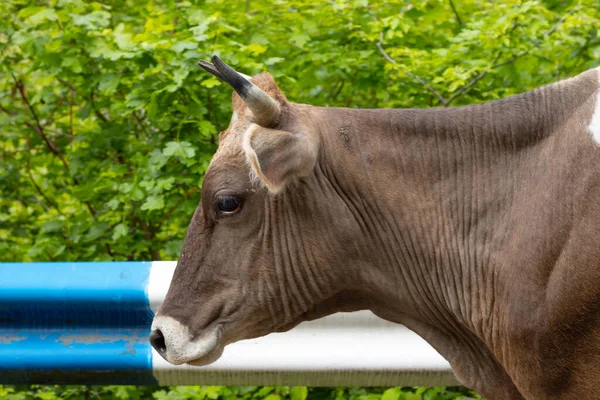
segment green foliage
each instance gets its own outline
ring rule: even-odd
[[[252,386],[187,386],[156,388],[150,387],[122,386],[106,386],[102,387],[90,386],[58,386],[4,387],[0,386],[0,398],[7,400],[84,400],[91,399],[114,400],[135,400],[144,399],[167,400],[344,400],[456,400],[483,399],[475,393],[465,388],[456,387],[406,388],[401,387],[383,388],[310,388],[303,386],[290,387],[286,386],[266,386],[262,387]]]
[[[1,2],[0,41],[0,155],[0,257],[3,261],[176,259],[189,220],[198,201],[201,179],[218,142],[217,132],[225,129],[230,116],[230,89],[195,65],[215,53],[246,74],[270,70],[292,101],[322,105],[360,107],[418,107],[478,102],[503,97],[572,75],[598,64],[600,0],[568,1],[538,1],[426,0],[381,2],[368,0],[319,2],[305,0],[281,1],[152,1],[114,0],[106,2],[9,0]]]
[[[79,0],[5,0],[0,3],[0,221],[0,261],[93,260],[153,260],[177,258],[188,222],[199,200],[201,180],[218,142],[218,134],[229,122],[231,89],[195,66],[198,60],[216,54],[247,75],[269,69],[291,101],[331,106],[362,107],[419,107],[456,105],[493,100],[546,84],[600,64],[600,0],[495,0],[334,0],[323,2],[304,0],[189,0],[111,0],[95,2]],[[183,387],[161,389],[152,394],[155,399],[203,398],[334,399],[431,399],[478,398],[464,389],[262,388]],[[96,388],[38,387],[17,390],[0,387],[0,397],[11,399],[95,398],[150,398],[150,389],[123,387]]]

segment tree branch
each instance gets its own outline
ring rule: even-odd
[[[198,191],[199,189],[198,187],[194,187],[186,192],[181,200],[167,211],[161,220],[156,227],[156,230],[159,230],[164,223],[180,205],[183,201],[187,200],[187,198]]]
[[[70,169],[69,165],[66,160],[63,156],[61,152],[57,149],[55,145],[45,134],[43,130],[38,126],[32,124],[28,121],[25,121],[25,125],[27,126],[39,135],[43,139],[47,146],[49,150],[59,158],[64,167],[68,170]]]
[[[26,95],[26,92],[24,84],[19,80],[15,79],[15,83],[18,91],[23,101],[31,113],[34,119],[39,130],[43,131],[43,126],[42,126],[35,110],[30,103]]]
[[[544,35],[544,39],[553,34],[561,24],[563,24],[567,17],[571,15],[577,10],[578,6],[579,5],[577,5],[570,10],[561,17]]]
[[[69,171],[70,167],[62,154],[51,140],[47,136],[44,131],[44,126],[40,122],[40,120],[35,110],[32,106],[27,97],[25,88],[24,84],[13,75],[14,80],[19,93],[22,100],[31,113],[36,123],[35,125],[29,122],[30,121],[25,121],[25,124],[29,127],[41,137],[44,141],[52,153],[56,155],[61,161],[64,167]]]
[[[490,71],[512,63],[517,59],[529,54],[534,49],[534,45],[528,49],[521,52],[515,55],[509,59],[499,63],[497,62],[503,52],[499,52],[492,63],[491,67],[483,71],[470,81],[459,89],[457,92],[448,99],[448,104],[465,93],[488,74]],[[567,17],[575,12],[577,8],[577,5],[564,15],[547,31],[542,35],[544,40],[554,33],[561,24],[565,21]],[[538,41],[533,44],[538,47],[543,41]],[[517,25],[516,21],[511,33],[515,30]]]
[[[135,111],[136,110],[132,111],[132,115],[144,134],[145,134],[147,138],[151,138],[151,136],[147,130],[143,122],[143,119],[139,117]]]
[[[91,106],[93,110],[95,115],[104,122],[108,122],[108,118],[102,114],[99,110],[97,110],[94,98],[94,92],[92,89],[90,96]]]
[[[464,25],[455,7],[453,0],[449,0],[450,5],[453,12],[454,13],[458,23],[461,28]]]
[[[422,85],[432,93],[439,101],[445,107],[447,107],[448,103],[446,99],[435,89],[425,81],[411,72],[404,68],[404,72],[415,81]],[[383,41],[383,32],[380,32],[379,40],[376,44],[376,46],[382,54],[387,61],[395,65],[399,65],[394,59],[390,57],[382,47]]]
[[[106,250],[108,255],[112,258],[114,258],[115,255],[114,254],[109,243],[105,243],[105,248]]]
[[[25,85],[13,75],[18,90],[23,101],[33,116],[36,123],[35,125],[25,120],[25,124],[38,134],[43,139],[50,151],[58,157],[67,171],[70,171],[69,165],[62,154],[51,140],[47,136],[44,131],[44,127],[42,126],[35,110],[31,105],[26,95]],[[90,201],[85,201],[86,206],[92,217],[96,220],[96,212]],[[113,258],[114,254],[111,249],[110,245],[106,242],[105,246],[108,254]],[[72,180],[75,185],[79,185],[78,180],[72,176]]]
[[[59,208],[57,204],[48,197],[37,183],[34,178],[31,169],[30,161],[30,157],[27,157],[26,161],[26,165],[29,178],[32,184],[40,196],[53,208],[60,214],[63,215],[62,211]]]
[[[72,143],[74,137],[73,134],[73,105],[74,101],[75,91],[71,90],[71,93],[69,107],[69,127],[70,143]]]
[[[60,107],[64,101],[67,94],[67,92],[65,92],[61,97],[57,105],[46,120],[42,127],[46,128],[45,127],[52,123],[52,122],[54,115],[56,112]]]
[[[10,110],[6,108],[1,105],[0,106],[0,111],[1,111],[9,115],[15,115],[13,114],[15,113]]]
[[[217,131],[219,132],[223,131],[220,121],[218,117],[218,113],[215,113],[213,109],[213,103],[212,98],[209,91],[207,94],[207,108],[208,112],[207,119],[210,121],[214,120]],[[216,143],[215,135],[211,135],[211,139],[210,140],[212,144]]]
[[[142,229],[146,241],[150,241],[155,238],[156,230],[159,229],[154,227],[150,224],[147,224],[143,219],[137,220],[138,224]],[[160,252],[153,247],[148,249],[152,260],[155,261],[161,261]]]
[[[335,89],[331,95],[330,95],[332,103],[333,102],[335,102],[345,85],[345,80],[341,80],[340,83],[335,85],[332,89]]]
[[[74,86],[73,86],[68,82],[59,77],[56,77],[57,80],[61,83],[66,86],[74,92],[76,92],[76,90]]]
[[[489,69],[483,71],[474,78],[469,82],[461,87],[457,92],[448,99],[447,103],[450,104],[454,100],[459,97],[467,91],[487,75],[489,71],[495,68],[495,64],[501,55],[503,53],[499,52],[493,62],[493,66]]]
[[[565,20],[568,16],[573,14],[579,6],[575,6],[561,17],[549,30],[544,33],[542,40],[534,42],[534,46],[515,55],[509,59],[499,63],[497,63],[503,52],[499,52],[494,59],[491,66],[477,75],[467,83],[458,89],[450,98],[446,99],[435,89],[424,80],[405,69],[404,72],[414,80],[422,85],[433,94],[444,107],[447,107],[456,99],[464,94],[485,77],[490,71],[512,63],[518,59],[530,53],[535,47],[540,45],[542,41],[552,35]],[[395,60],[386,53],[382,46],[383,42],[383,32],[380,31],[379,40],[376,46],[387,61],[395,65],[399,65]],[[448,0],[458,20],[462,24],[459,15],[457,14],[452,0]],[[517,26],[516,20],[511,32],[515,30]]]

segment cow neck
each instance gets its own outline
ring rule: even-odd
[[[375,312],[384,318],[405,324],[429,341],[456,367],[461,364],[489,370],[488,378],[502,382],[508,378],[498,361],[503,356],[495,353],[500,321],[490,316],[500,315],[495,308],[506,301],[518,287],[497,261],[509,239],[510,220],[523,177],[549,147],[544,144],[557,140],[554,136],[586,98],[579,93],[582,88],[561,83],[502,100],[481,105],[442,109],[355,110],[351,109],[321,109],[321,118],[317,119],[323,140],[322,169],[337,186],[348,203],[359,210],[365,229],[363,243],[365,265],[361,284],[371,289],[369,295]]]

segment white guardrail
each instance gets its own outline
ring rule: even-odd
[[[405,327],[382,320],[369,312],[341,313],[310,322],[304,322],[289,332],[271,334],[261,338],[243,341],[227,346],[222,357],[212,365],[200,367],[170,365],[152,349],[148,341],[151,318],[163,300],[175,267],[176,262],[97,262],[93,263],[0,263],[0,383],[15,383],[213,385],[401,386],[458,385],[447,361],[422,339]]]

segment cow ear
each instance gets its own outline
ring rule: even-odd
[[[318,156],[318,142],[316,138],[304,133],[293,133],[261,127],[253,123],[245,133],[243,147],[253,171],[272,193],[280,192],[286,185],[299,178],[305,177],[312,173]]]

